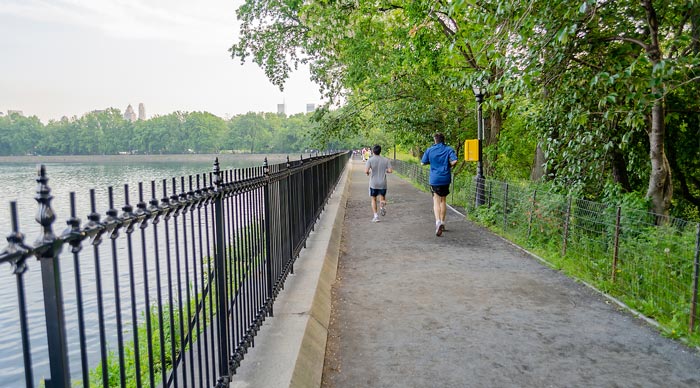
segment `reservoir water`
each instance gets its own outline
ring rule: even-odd
[[[0,251],[7,246],[6,238],[11,232],[10,201],[16,201],[19,212],[19,229],[25,236],[25,243],[33,245],[41,230],[34,219],[37,211],[36,192],[37,163],[45,165],[53,198],[51,205],[56,215],[52,230],[59,236],[66,227],[66,220],[70,217],[69,192],[75,192],[78,215],[84,225],[90,212],[89,191],[95,189],[98,213],[104,218],[104,211],[108,209],[107,187],[114,186],[115,206],[122,213],[124,184],[128,184],[132,205],[139,201],[135,191],[141,181],[148,190],[146,201],[150,198],[150,182],[176,177],[210,173],[215,158],[219,158],[222,170],[261,166],[266,155],[188,155],[142,156],[106,156],[37,158],[0,158],[0,234],[3,238],[0,244]],[[24,387],[24,371],[18,313],[16,280],[10,265],[4,263],[0,268],[0,367],[0,387]],[[32,257],[27,260],[28,270],[25,276],[25,288],[27,297],[34,380],[37,387],[41,378],[49,376],[47,349],[39,263]],[[80,349],[75,344],[77,340],[75,310],[75,285],[72,281],[74,271],[71,255],[65,247],[60,260],[66,309],[71,375],[73,380],[80,379]],[[92,368],[99,363],[99,337],[94,325],[87,328],[87,347],[90,352],[89,362]],[[111,264],[101,268],[106,302],[114,298]],[[83,294],[86,320],[95,319],[96,309],[95,292]],[[89,259],[79,265],[85,283],[95,282],[95,270]],[[286,155],[267,155],[270,164],[283,162]],[[110,262],[109,244],[104,242],[99,249],[104,249],[105,262]],[[120,278],[129,276],[121,261],[118,265]],[[114,306],[106,305],[105,314],[113,317],[116,313]],[[128,290],[119,290],[124,301],[128,300]],[[130,305],[122,301],[122,311],[130,311]],[[144,308],[143,301],[138,304],[140,309]]]

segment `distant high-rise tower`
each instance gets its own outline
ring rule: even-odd
[[[131,122],[135,122],[136,120],[136,115],[131,105],[129,104],[126,109],[124,113],[124,119],[129,121]]]
[[[280,114],[284,114],[286,113],[285,104],[283,103],[281,104],[277,104],[277,113]]]
[[[316,105],[313,103],[307,103],[306,106],[306,112],[309,113],[315,111]]]
[[[145,107],[143,103],[139,103],[138,110],[138,120],[146,120],[146,116]]]

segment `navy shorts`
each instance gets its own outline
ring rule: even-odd
[[[441,197],[445,197],[449,195],[449,185],[431,185],[431,192],[436,194]]]
[[[376,189],[370,188],[369,190],[369,194],[371,197],[382,196],[386,196],[387,189]]]

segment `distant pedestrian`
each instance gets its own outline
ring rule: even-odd
[[[393,171],[390,160],[380,155],[381,151],[381,146],[375,145],[372,150],[374,155],[369,158],[365,165],[365,171],[366,175],[370,176],[369,185],[369,192],[373,214],[372,222],[380,222],[377,210],[377,200],[379,200],[379,213],[382,217],[386,215],[387,173],[392,173]]]
[[[441,236],[445,228],[446,206],[446,198],[449,193],[449,188],[451,181],[451,169],[457,162],[457,156],[455,150],[451,147],[444,144],[445,139],[443,133],[437,133],[433,136],[434,140],[434,145],[427,149],[423,155],[421,162],[423,165],[428,164],[430,165],[429,183],[433,194],[433,208],[435,219],[436,236]]]

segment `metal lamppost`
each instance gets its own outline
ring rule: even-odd
[[[484,128],[482,114],[482,104],[486,90],[485,86],[475,85],[474,84],[473,89],[476,99],[478,111],[477,120],[478,159],[477,164],[477,171],[475,179],[476,187],[475,206],[478,207],[485,203],[484,187],[485,187],[485,179],[483,174],[482,149],[482,143],[484,136]]]

